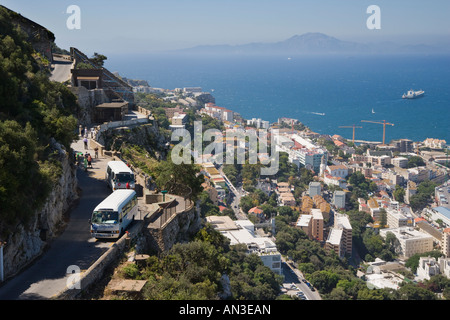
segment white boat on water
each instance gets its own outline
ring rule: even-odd
[[[403,94],[402,98],[405,99],[411,99],[418,98],[424,95],[425,92],[423,90],[415,91],[414,92],[411,88],[406,94]]]
[[[372,114],[374,114],[375,113],[373,107],[372,110]]]

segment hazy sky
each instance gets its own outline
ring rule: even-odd
[[[362,42],[397,41],[403,44],[432,43],[439,41],[450,41],[450,0],[369,0],[219,0],[163,0],[159,1],[145,0],[38,0],[0,0],[1,4],[50,29],[56,35],[56,43],[61,47],[67,49],[71,46],[77,47],[88,55],[94,52],[100,52],[107,55],[113,53],[146,52],[190,47],[198,45],[215,44],[240,44],[252,42],[272,42],[284,40],[294,35],[309,32],[321,32],[340,39]],[[365,24],[370,15],[366,11],[370,5],[378,5],[381,10],[381,30],[369,30]],[[71,15],[66,12],[69,5],[78,5],[81,10],[81,30],[69,30],[65,23]]]

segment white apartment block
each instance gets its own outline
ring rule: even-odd
[[[285,139],[279,139],[276,143],[276,148],[278,152],[284,152],[288,153],[290,162],[295,164],[299,167],[303,167],[314,170],[316,173],[320,173],[320,166],[322,161],[322,157],[325,156],[325,162],[327,158],[327,151],[323,148],[315,145],[308,139],[302,137],[296,134],[287,135],[290,140],[294,141],[294,147]]]
[[[401,211],[392,209],[391,208],[387,208],[386,210],[387,224],[390,228],[395,228],[411,226],[413,225],[413,218],[410,214],[406,214]]]
[[[380,229],[380,234],[384,239],[389,232],[394,234],[399,241],[402,249],[401,255],[407,258],[411,257],[415,254],[427,252],[433,250],[433,237],[424,233],[415,230],[411,227],[401,227],[399,228],[392,228]]]
[[[352,252],[352,227],[348,218],[348,215],[344,214],[335,213],[334,220],[334,228],[341,229],[343,230],[343,242],[344,240],[343,247],[345,252],[351,254]]]
[[[438,257],[438,264],[440,269],[440,273],[450,279],[450,258],[444,258],[440,257],[439,259]]]
[[[322,193],[322,187],[320,183],[321,182],[310,182],[309,185],[309,196],[312,197],[316,195],[321,195]]]
[[[335,213],[334,219],[334,227],[330,229],[326,243],[326,248],[329,250],[334,250],[339,257],[342,258],[347,254],[352,254],[352,228],[347,215],[343,214]]]
[[[439,266],[436,261],[434,257],[420,257],[419,262],[419,264],[416,272],[419,279],[421,280],[425,279],[429,280],[431,276],[438,275],[440,272]]]
[[[203,109],[200,110],[200,113],[206,114],[212,117],[222,121],[227,121],[232,122],[234,117],[233,113],[234,112],[230,110],[223,107],[216,106],[214,103],[206,103]]]
[[[426,148],[427,147],[437,149],[441,149],[445,147],[447,141],[438,139],[431,138],[427,138],[427,139],[423,141],[423,142]]]
[[[266,121],[259,118],[252,118],[251,120],[247,120],[247,125],[255,125],[257,129],[267,129],[271,126],[270,125],[269,121]]]
[[[438,262],[434,257],[420,257],[418,267],[416,272],[418,280],[422,280],[425,279],[429,280],[431,276],[441,274],[450,279],[450,258],[441,258],[443,257],[438,258]]]
[[[340,191],[338,190],[334,192],[333,201],[334,206],[339,209],[341,209],[345,208],[346,194],[344,191]]]
[[[296,223],[296,227],[304,231],[308,236],[311,234],[311,230],[312,226],[311,221],[313,216],[309,214],[304,214],[300,215]]]
[[[239,220],[233,221],[229,216],[208,216],[206,221],[212,224],[214,228],[230,240],[230,245],[242,244],[246,244],[248,249],[248,253],[254,253],[259,256],[265,266],[269,267],[273,272],[282,275],[281,264],[281,255],[277,249],[275,243],[270,238],[264,237],[259,237],[255,236],[254,228],[254,224],[248,220]]]
[[[391,159],[391,162],[394,166],[402,168],[406,168],[408,163],[408,159],[405,157],[396,157]]]
[[[328,251],[332,250],[341,258],[345,257],[345,252],[342,245],[343,243],[342,239],[343,239],[343,229],[339,229],[331,228],[326,241],[326,247]]]

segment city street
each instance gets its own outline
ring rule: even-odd
[[[294,268],[290,266],[288,262],[287,263],[283,257],[282,260],[282,271],[285,278],[284,279],[283,286],[289,288],[286,293],[290,295],[298,295],[298,292],[303,292],[303,294],[307,300],[321,300],[319,293],[314,288],[314,292],[306,283],[308,283],[299,270]]]

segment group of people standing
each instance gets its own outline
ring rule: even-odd
[[[86,150],[88,149],[88,138],[95,139],[97,135],[97,129],[94,127],[92,127],[89,131],[87,127],[84,127],[84,130],[81,124],[79,127],[79,134],[83,139],[85,151]]]
[[[83,137],[84,149],[88,150],[88,138],[94,139],[97,133],[97,131],[93,128],[89,131],[86,126],[83,130],[83,128],[81,124],[79,127],[79,131],[80,137]],[[92,168],[92,157],[88,151],[87,150],[85,154],[81,153],[83,152],[78,152],[76,155],[76,160],[79,165],[81,164],[81,161],[83,161],[84,169],[87,170],[87,168]],[[98,147],[94,148],[95,154],[95,158],[98,158]]]

